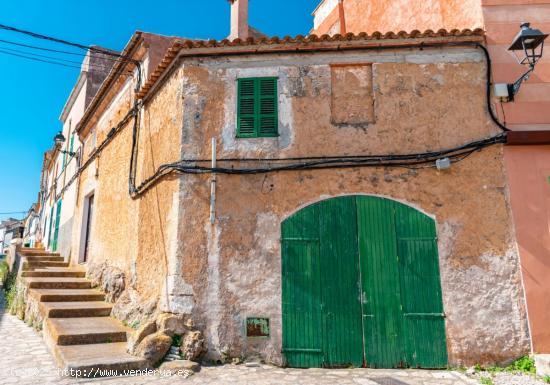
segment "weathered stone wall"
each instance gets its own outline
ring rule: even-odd
[[[162,288],[166,286],[166,265],[175,244],[178,219],[177,204],[171,209],[177,196],[178,180],[168,181],[151,189],[148,193],[134,200],[129,196],[128,179],[132,139],[132,121],[108,144],[100,155],[83,173],[79,181],[78,202],[72,243],[74,252],[71,263],[78,263],[84,248],[85,202],[90,193],[95,195],[90,246],[87,264],[88,275],[98,287],[107,293],[107,300],[115,303],[113,315],[134,327],[157,315]],[[181,131],[180,120],[174,129],[170,130],[171,115],[170,110],[177,111],[174,106],[160,104],[153,107],[162,109],[162,114],[156,113],[155,122],[151,123],[151,116],[146,107],[142,112],[140,122],[138,180],[142,174],[150,174],[161,164],[179,158],[180,145],[178,135]],[[125,78],[126,82],[113,89],[111,103],[101,112],[97,123],[84,138],[86,157],[94,148],[91,138],[95,135],[95,146],[99,145],[107,136],[109,132],[127,113],[134,103],[133,90],[136,84],[132,78]],[[179,103],[179,98],[170,95],[171,104]]]
[[[281,364],[281,281],[280,222],[297,210],[316,201],[345,194],[374,194],[402,201],[434,216],[438,224],[440,257],[450,365],[503,362],[529,352],[528,332],[503,166],[501,145],[474,154],[445,172],[432,169],[415,170],[382,168],[289,172],[242,176],[218,176],[216,224],[209,225],[210,177],[189,175],[180,177],[178,265],[180,269],[179,286],[189,299],[198,327],[205,331],[210,358],[259,354],[269,361]],[[281,157],[421,152],[453,147],[498,133],[487,114],[485,96],[485,66],[481,54],[474,49],[399,52],[300,55],[289,57],[247,57],[186,61],[172,79],[180,77],[183,90],[182,157],[210,158],[210,137],[216,137],[218,144],[218,157]],[[279,78],[280,137],[265,139],[235,139],[236,78],[275,75]],[[334,68],[329,64],[339,64],[337,76],[349,77],[349,87],[371,87],[372,98],[364,98],[365,102],[374,103],[373,111],[346,124],[332,121],[347,114],[331,110],[336,105],[358,112],[356,92],[342,92],[334,103]],[[242,333],[246,316],[265,316],[271,319],[271,338],[260,341],[247,340]],[[341,73],[345,63],[353,64],[346,75]],[[362,62],[373,70],[356,70]]]

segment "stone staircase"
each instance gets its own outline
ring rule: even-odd
[[[102,375],[97,371],[107,370],[116,371],[122,375],[124,370],[140,370],[147,367],[146,360],[127,354],[127,336],[131,330],[110,316],[112,305],[106,302],[104,293],[92,288],[91,281],[85,278],[85,271],[78,267],[70,267],[59,254],[46,252],[40,249],[22,249],[20,253],[22,257],[21,278],[27,289],[27,301],[37,309],[42,323],[44,338],[60,368],[65,369],[80,370],[81,375],[93,377]]]

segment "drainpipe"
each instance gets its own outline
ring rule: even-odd
[[[344,4],[344,0],[339,0],[338,3],[339,18],[340,24],[340,34],[344,36],[347,32],[346,28],[345,13]]]
[[[215,215],[216,193],[216,173],[212,173],[211,184],[210,208],[210,223],[213,224],[215,223]],[[216,138],[213,137],[211,141],[212,151],[212,157],[211,166],[214,170],[217,164],[216,159]]]

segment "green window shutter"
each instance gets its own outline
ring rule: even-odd
[[[69,152],[71,153],[73,152],[74,144],[74,134],[71,135],[70,143]]]
[[[269,137],[274,137],[278,136],[278,103],[277,78],[249,78],[238,80],[238,107],[237,130],[237,137],[242,138]]]

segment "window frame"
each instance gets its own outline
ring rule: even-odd
[[[236,138],[241,139],[268,138],[274,138],[279,137],[279,101],[278,82],[279,78],[276,76],[268,76],[266,77],[245,77],[237,79],[237,91]],[[261,94],[260,89],[263,80],[274,80],[274,91],[273,95],[268,97]],[[274,132],[262,133],[261,130],[261,118],[274,118],[275,127]],[[247,115],[247,117],[253,117],[254,120],[253,133],[243,133],[241,129],[243,115]],[[271,114],[261,114],[261,99],[274,99],[274,112]],[[248,99],[252,99],[254,102],[254,114],[242,114],[241,109],[242,105],[241,101],[243,98]],[[254,82],[254,91],[253,96],[244,97],[241,93],[241,88],[244,81],[252,81]]]

